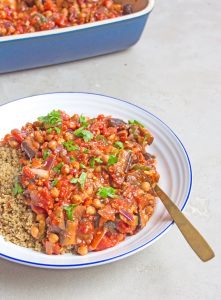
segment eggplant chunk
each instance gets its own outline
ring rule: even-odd
[[[143,155],[146,160],[155,159],[155,156],[150,154],[150,153],[145,152],[144,154],[143,152]]]
[[[21,148],[25,153],[28,157],[30,159],[34,158],[36,153],[36,151],[31,147],[27,141],[23,141],[21,144]]]
[[[112,118],[108,120],[108,123],[109,127],[121,127],[126,125],[126,124],[123,120],[115,118]]]

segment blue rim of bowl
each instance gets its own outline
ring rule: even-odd
[[[113,257],[88,263],[62,265],[38,263],[19,259],[0,253],[0,257],[12,261],[22,264],[25,264],[30,266],[50,268],[68,268],[87,267],[95,265],[100,265],[105,263],[109,263],[134,254],[143,248],[143,249],[152,243],[169,230],[174,223],[172,220],[169,225],[157,235],[149,241],[134,249]],[[192,186],[192,169],[189,157],[187,152],[182,142],[169,126],[166,124],[158,117],[144,108],[137,105],[128,101],[113,97],[101,94],[96,93],[84,92],[52,92],[50,93],[38,94],[34,95],[13,100],[13,101],[0,105],[0,107],[8,104],[28,98],[39,96],[47,95],[60,94],[86,94],[99,96],[108,98],[113,99],[117,101],[126,103],[139,109],[150,115],[156,119],[168,129],[174,136],[178,141],[182,148],[186,156],[187,161],[188,163],[190,180],[189,178],[189,186],[186,198],[183,205],[181,209],[182,210],[184,209],[188,201],[190,194]]]

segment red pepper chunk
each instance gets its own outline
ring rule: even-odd
[[[39,191],[32,191],[30,192],[31,202],[32,205],[43,208],[44,209],[48,212],[53,208],[53,200],[49,192],[45,187],[44,189],[43,189]]]
[[[24,138],[21,133],[18,129],[13,129],[11,132],[12,135],[17,142],[21,143],[24,139]]]

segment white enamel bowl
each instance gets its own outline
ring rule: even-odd
[[[52,93],[29,97],[15,101],[0,107],[0,136],[2,137],[13,128],[18,128],[29,121],[33,121],[39,116],[46,114],[54,109],[60,109],[65,111],[70,114],[76,113],[91,116],[95,116],[99,114],[111,115],[125,120],[134,119],[139,121],[145,125],[153,135],[155,139],[148,152],[157,155],[158,165],[158,170],[161,176],[160,185],[182,210],[186,204],[190,193],[192,178],[190,162],[186,150],[178,138],[167,125],[166,125],[158,118],[146,110],[128,102],[106,96],[86,93]],[[128,237],[125,241],[114,247],[100,252],[94,252],[90,253],[86,256],[69,255],[55,256],[51,256],[18,246],[6,241],[0,236],[0,257],[19,263],[37,267],[64,269],[67,268],[79,268],[99,265],[115,261],[133,254],[149,246],[158,240],[161,236],[167,232],[173,223],[165,209],[158,199],[155,213],[145,228],[134,236]]]

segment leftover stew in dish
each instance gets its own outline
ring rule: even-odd
[[[132,13],[133,10],[131,4],[127,4],[123,5],[119,3],[116,3],[112,0],[0,0],[0,36],[15,35],[15,34],[32,33],[38,31],[48,30],[58,28],[62,28],[72,26],[119,17],[123,15]]]

